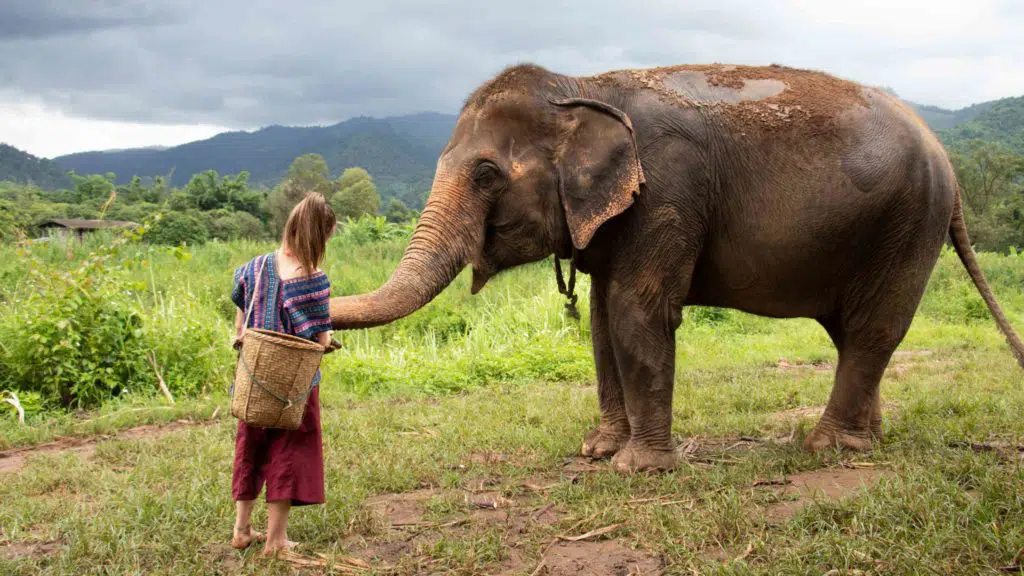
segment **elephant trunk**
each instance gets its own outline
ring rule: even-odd
[[[452,186],[447,179],[437,179],[434,183],[429,199],[397,268],[386,283],[371,293],[331,298],[329,311],[333,329],[349,329],[368,328],[390,323],[413,313],[427,304],[449,285],[469,262],[480,241],[483,214],[475,214],[482,209],[477,200],[462,192],[459,186]]]

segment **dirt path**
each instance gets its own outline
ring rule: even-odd
[[[189,427],[213,425],[220,420],[213,419],[196,421],[190,420],[180,420],[166,424],[156,425],[142,425],[120,431],[111,435],[101,435],[78,438],[63,438],[42,444],[21,448],[0,451],[0,474],[7,473],[15,473],[22,470],[27,459],[33,456],[41,454],[68,453],[77,454],[83,458],[89,458],[95,453],[97,444],[101,442],[117,439],[135,439],[161,435]]]

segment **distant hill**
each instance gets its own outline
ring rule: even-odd
[[[0,143],[0,181],[10,181],[25,184],[32,184],[44,189],[54,189],[68,186],[70,182],[58,164],[50,160],[40,158],[9,145]]]
[[[954,147],[960,142],[967,139],[981,139],[1001,144],[1020,154],[1024,154],[1024,96],[1002,99],[977,105],[983,107],[981,111],[966,118],[955,125],[940,132],[940,137],[946,145]]]
[[[934,131],[946,130],[964,122],[971,120],[995,104],[995,101],[991,101],[972,105],[958,110],[950,110],[930,105],[924,105],[907,101]]]
[[[150,177],[171,175],[172,185],[183,186],[193,174],[212,168],[222,175],[248,171],[251,183],[272,186],[282,179],[294,158],[307,153],[319,153],[324,157],[333,176],[338,176],[346,167],[361,166],[371,174],[383,198],[398,197],[410,206],[421,207],[431,184],[437,158],[450,136],[456,116],[436,113],[421,113],[380,119],[361,117],[324,127],[301,127],[269,126],[253,132],[225,132],[208,139],[164,149],[136,149],[79,153],[58,157],[53,160],[63,169],[83,174],[114,172],[119,182],[128,182],[133,176]]]

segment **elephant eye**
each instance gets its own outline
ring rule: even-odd
[[[486,161],[481,163],[475,168],[473,178],[477,186],[484,190],[489,190],[495,187],[501,177],[500,170],[492,163]]]

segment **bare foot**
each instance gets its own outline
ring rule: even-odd
[[[264,548],[263,556],[268,557],[275,557],[280,552],[289,552],[299,545],[298,543],[288,540],[283,543],[272,543],[268,540]]]
[[[265,540],[265,536],[263,533],[250,529],[252,528],[247,528],[243,531],[236,529],[235,528],[231,542],[232,547],[240,550],[249,547],[253,542]]]

